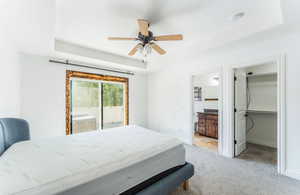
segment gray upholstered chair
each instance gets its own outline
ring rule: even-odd
[[[28,140],[30,139],[30,136],[29,125],[26,120],[15,118],[0,118],[0,155],[12,145],[17,142]]]

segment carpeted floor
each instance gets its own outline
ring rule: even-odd
[[[193,146],[186,146],[187,161],[191,162],[195,167],[195,175],[190,181],[190,190],[186,193],[180,188],[171,195],[300,195],[300,181],[295,180],[284,176],[277,175],[276,171],[276,167],[272,161],[258,160],[260,159],[251,160],[249,153],[245,155],[243,154],[238,158],[232,159],[223,157],[210,150]],[[249,149],[252,150],[252,154],[258,152],[256,148],[255,150]],[[260,156],[265,156],[263,150],[258,150],[263,154]],[[273,158],[271,154],[268,158]]]
[[[277,162],[277,150],[274,148],[269,147],[265,146],[248,143],[247,144],[247,149],[238,156],[238,158],[244,160],[249,161],[253,161],[259,163],[270,164],[271,167],[273,165],[276,170]]]

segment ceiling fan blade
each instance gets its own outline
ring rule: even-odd
[[[154,43],[150,43],[150,46],[157,52],[161,55],[163,55],[167,52],[161,48],[161,47]]]
[[[142,47],[144,46],[140,43],[136,45],[128,54],[129,56],[133,56],[138,50],[141,46]]]
[[[145,36],[149,36],[148,30],[149,26],[149,22],[147,20],[141,19],[136,20],[138,21],[139,28],[139,32],[143,35]]]
[[[108,40],[137,40],[137,38],[133,38],[119,37],[108,37]]]
[[[155,36],[154,39],[156,41],[166,41],[179,40],[183,40],[183,35],[179,34],[174,34],[176,35],[169,35]]]

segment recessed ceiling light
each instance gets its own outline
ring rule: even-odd
[[[239,20],[245,16],[245,12],[239,12],[237,13],[232,16],[232,21],[235,21]]]

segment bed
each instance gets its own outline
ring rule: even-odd
[[[137,126],[127,126],[125,127],[115,128],[102,131],[98,131],[66,136],[19,142],[14,144],[5,151],[0,158],[0,184],[1,194],[25,194],[35,195],[39,194],[90,195],[102,194],[106,195],[113,194],[138,194],[142,195],[151,194],[167,194],[183,182],[186,189],[187,187],[187,181],[193,174],[194,169],[192,165],[185,162],[185,151],[181,142],[174,138],[162,135],[144,128]]]

